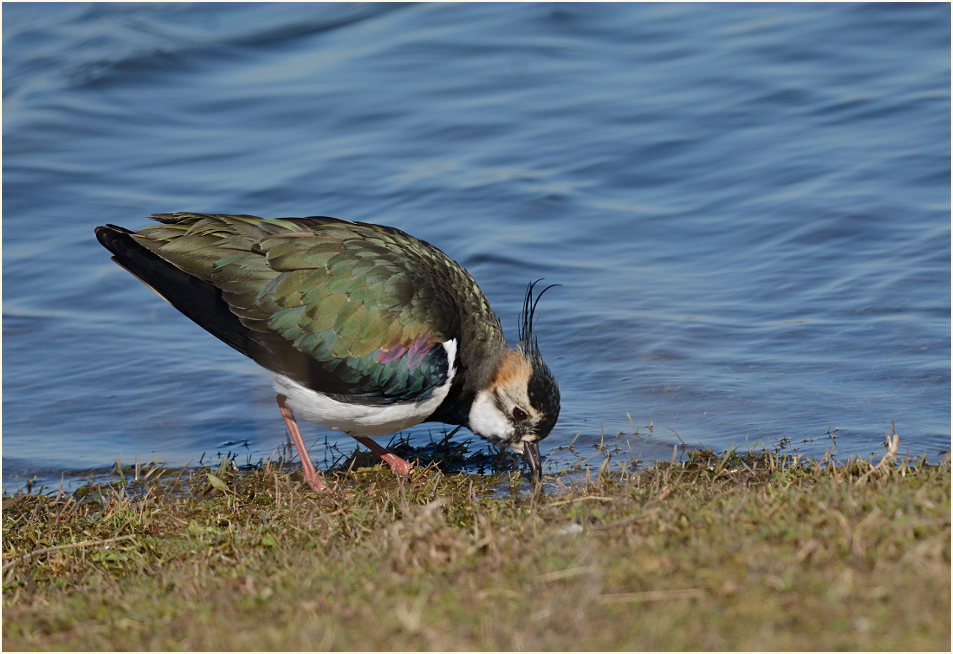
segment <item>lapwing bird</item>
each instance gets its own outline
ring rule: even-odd
[[[97,238],[113,255],[113,260],[206,330],[273,373],[278,406],[301,459],[305,480],[315,491],[327,488],[311,463],[295,416],[347,433],[380,456],[398,474],[406,476],[413,466],[371,440],[427,421],[462,425],[495,445],[523,453],[535,481],[542,477],[538,443],[552,431],[560,409],[558,385],[542,358],[532,329],[538,297],[530,283],[524,301],[516,349],[507,348],[499,321],[477,283],[463,267],[435,247],[396,228],[324,217],[266,219],[249,215],[174,213],[150,216],[159,223],[134,232],[112,225],[96,227]]]

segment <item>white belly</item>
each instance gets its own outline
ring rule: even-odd
[[[285,396],[296,417],[356,436],[382,436],[416,425],[428,418],[439,406],[448,394],[455,371],[453,366],[456,352],[456,340],[443,343],[448,357],[448,376],[446,382],[435,389],[430,397],[419,401],[403,402],[381,405],[348,404],[311,390],[283,375],[275,375],[273,384],[276,392]]]

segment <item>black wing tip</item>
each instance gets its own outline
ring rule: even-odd
[[[111,224],[95,227],[95,234],[99,242],[107,249],[116,254],[129,237],[133,232],[125,228]]]
[[[135,232],[126,228],[112,224],[107,224],[94,227],[94,231],[99,242],[106,248],[118,256],[122,253],[118,250],[128,249],[133,242],[130,238]],[[178,222],[180,214],[172,213],[157,213],[148,216],[148,219],[166,224]]]
[[[114,225],[107,225],[95,227],[95,234],[102,245],[113,254],[112,260],[141,281],[186,316],[227,344],[257,361],[263,359],[268,346],[257,342],[249,329],[243,325],[222,298],[220,290],[211,284],[178,268],[136,241],[133,231]]]
[[[98,237],[109,234],[130,234],[134,232],[123,227],[112,224],[108,224],[95,227],[95,232]]]
[[[134,231],[123,227],[112,224],[95,226],[95,233],[99,241],[108,248],[107,241],[133,234]],[[178,222],[181,215],[196,215],[194,214],[168,213],[155,213],[147,216],[147,219],[166,224]]]

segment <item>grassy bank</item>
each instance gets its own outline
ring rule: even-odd
[[[807,463],[769,453],[741,456],[698,453],[683,463],[661,463],[641,470],[610,464],[572,481],[551,477],[535,495],[517,475],[444,474],[433,468],[417,469],[407,483],[376,467],[332,475],[332,492],[317,495],[301,484],[301,475],[273,465],[242,473],[228,467],[184,472],[141,468],[123,483],[85,488],[70,496],[28,494],[3,498],[3,645],[5,649],[282,649],[594,650],[755,649],[949,650],[950,644],[950,462],[935,467],[895,462]]]

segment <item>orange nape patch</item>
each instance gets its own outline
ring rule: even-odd
[[[508,350],[499,364],[492,383],[490,387],[495,388],[499,386],[508,387],[517,386],[525,388],[528,383],[533,371],[531,362],[520,350]]]

